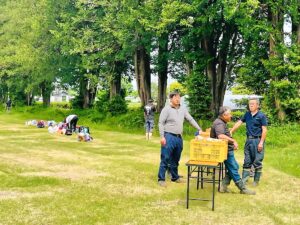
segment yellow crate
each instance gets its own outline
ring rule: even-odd
[[[211,137],[210,136],[210,132],[201,132],[200,136],[207,138]]]
[[[202,161],[213,162],[222,162],[227,159],[228,147],[228,142],[225,140],[214,139],[208,138],[209,139],[195,140],[196,139],[191,140],[190,145],[190,160]]]
[[[210,133],[211,129],[212,128],[208,128],[204,131]]]

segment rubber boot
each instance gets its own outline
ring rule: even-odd
[[[243,169],[242,175],[242,179],[245,184],[247,182],[249,177],[250,177],[250,169]]]
[[[229,174],[226,174],[221,183],[220,189],[220,193],[231,193],[231,191],[228,187],[230,183],[231,179],[228,175]]]
[[[255,171],[255,169],[253,165],[252,164],[250,171],[250,177],[254,177]]]
[[[254,179],[253,186],[258,186],[262,172],[261,169],[255,169]]]
[[[256,192],[248,189],[247,188],[245,184],[242,179],[240,180],[235,183],[236,185],[239,189],[241,194],[254,195],[256,194]]]

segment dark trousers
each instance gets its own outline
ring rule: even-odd
[[[166,141],[166,145],[161,147],[161,160],[158,175],[158,180],[161,181],[159,180],[165,181],[165,174],[168,167],[169,167],[172,178],[170,179],[173,181],[177,180],[179,177],[178,172],[178,168],[182,150],[183,148],[183,142],[181,137],[173,136],[172,134],[166,133],[165,136]]]
[[[78,117],[76,116],[69,122],[68,127],[70,129],[74,132],[76,131],[76,126],[78,121]]]
[[[255,169],[261,169],[263,165],[262,166],[262,162],[264,158],[264,147],[263,149],[260,153],[258,150],[258,145],[260,141],[259,137],[255,139],[247,139],[245,144],[244,151],[244,163],[243,168],[246,169],[250,169],[252,165],[253,165]]]

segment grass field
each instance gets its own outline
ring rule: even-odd
[[[47,129],[40,129],[23,125],[28,115],[1,113],[0,121],[0,224],[6,225],[27,224],[115,224],[133,225],[154,224],[160,225],[175,224],[187,225],[192,224],[231,224],[252,224],[281,225],[300,224],[300,126],[270,128],[262,181],[260,186],[256,187],[257,194],[253,196],[240,195],[235,185],[231,184],[232,194],[216,193],[216,207],[213,213],[210,208],[211,202],[191,202],[189,210],[185,209],[186,184],[177,184],[167,181],[167,188],[162,188],[157,185],[157,174],[160,157],[159,139],[155,137],[150,141],[144,140],[144,136],[128,132],[113,132],[92,128],[92,135],[95,141],[88,143],[78,143],[75,136],[64,136],[48,134]],[[181,162],[180,171],[186,178],[186,168],[184,164],[188,159],[189,137],[186,137]],[[200,194],[209,198],[211,191],[211,186],[206,184],[204,190],[196,192],[195,183],[192,183],[192,195]],[[242,165],[243,156],[242,152],[243,134],[241,130],[237,135],[241,147],[236,154],[239,164]]]

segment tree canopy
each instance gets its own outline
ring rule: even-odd
[[[0,100],[4,101],[10,96],[14,101],[29,105],[33,104],[33,96],[42,95],[44,106],[50,105],[50,94],[56,85],[75,90],[77,94],[76,105],[83,108],[92,107],[98,91],[105,91],[111,101],[124,96],[122,89],[126,89],[124,80],[130,81],[135,77],[139,96],[143,105],[152,97],[157,98],[158,110],[162,109],[166,101],[167,87],[167,79],[171,76],[181,83],[188,94],[193,116],[200,118],[208,118],[215,114],[223,103],[225,91],[233,85],[239,85],[252,93],[265,96],[265,106],[274,119],[283,120],[300,120],[299,80],[300,76],[300,18],[298,1],[250,0],[243,1],[231,0],[154,0],[150,1],[140,0],[59,0],[55,1],[45,0],[0,0]],[[152,88],[151,76],[158,76],[158,85]],[[287,32],[282,29],[285,23],[291,24],[291,31]]]

